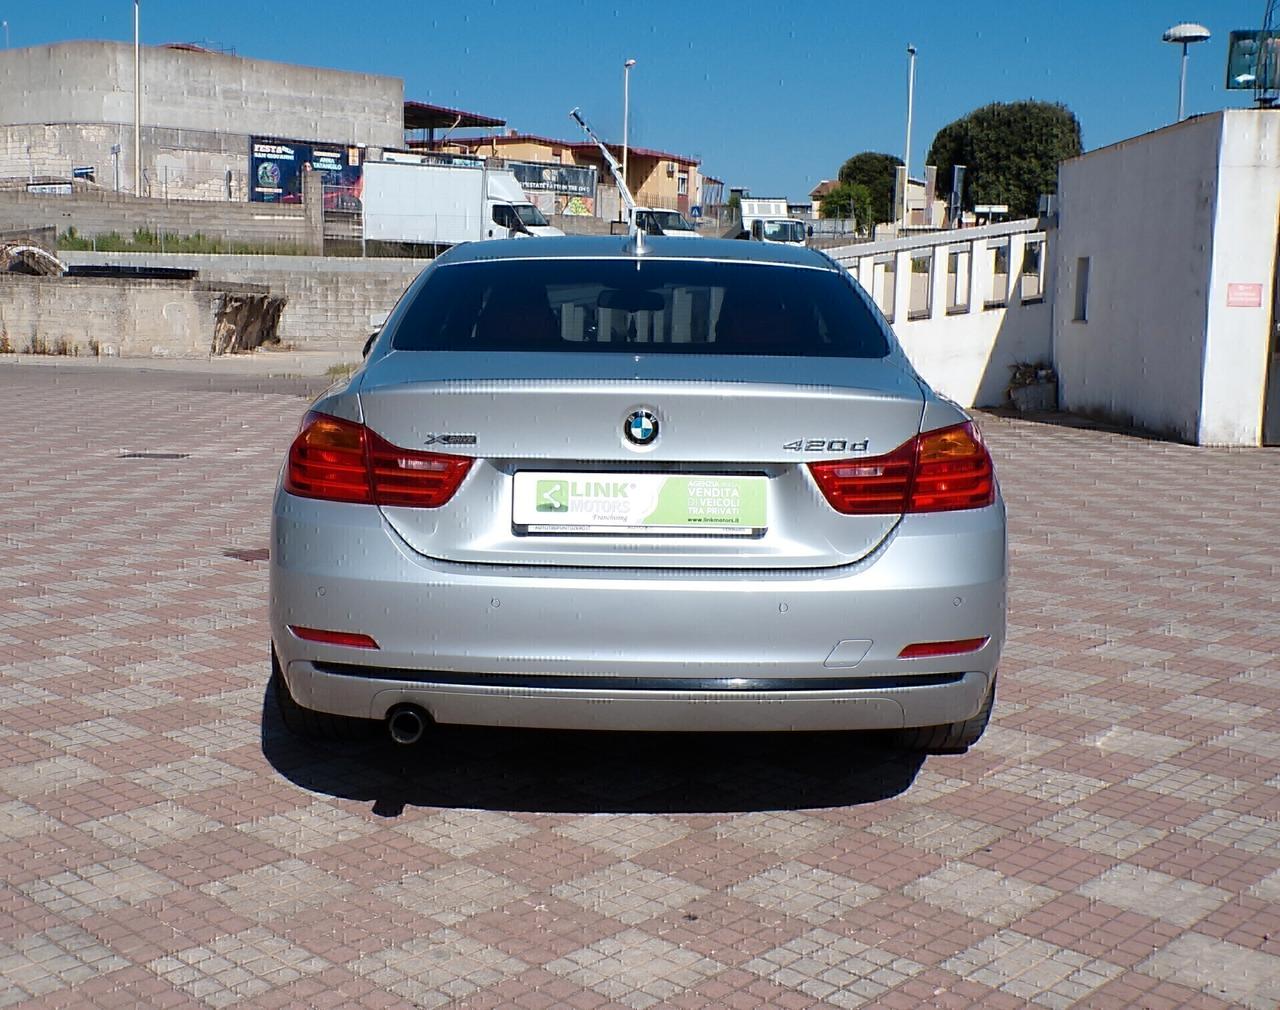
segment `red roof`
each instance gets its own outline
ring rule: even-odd
[[[643,148],[629,145],[628,149],[629,157],[646,157],[661,160],[673,161],[681,164],[695,166],[700,165],[700,160],[695,158],[654,149]],[[588,142],[575,142],[569,146],[578,149],[597,150],[596,144]],[[615,156],[620,156],[622,149],[622,144],[608,143],[606,145]]]

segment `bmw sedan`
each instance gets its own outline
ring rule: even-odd
[[[288,452],[274,502],[270,576],[274,690],[289,729],[314,735],[345,735],[380,719],[399,742],[415,741],[431,724],[664,731],[893,730],[907,746],[931,751],[964,751],[989,721],[1005,628],[1006,518],[990,456],[972,419],[917,376],[875,305],[847,272],[819,252],[790,246],[639,236],[473,243],[439,256],[411,285],[374,341],[361,368],[314,402]]]

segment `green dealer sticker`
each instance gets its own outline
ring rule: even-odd
[[[666,479],[660,492],[656,508],[643,521],[643,525],[714,525],[756,528],[764,526],[765,514],[764,483],[758,479],[725,477],[672,477]]]

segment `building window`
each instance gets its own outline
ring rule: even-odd
[[[890,255],[883,260],[873,263],[873,287],[878,305],[887,322],[894,323],[894,308],[896,296],[896,256]]]
[[[682,173],[678,176],[677,183],[677,191],[679,195],[688,195],[688,174]]]
[[[908,320],[928,319],[931,315],[932,305],[932,288],[933,248],[910,254],[910,285],[908,311]]]
[[[1007,240],[988,248],[988,254],[991,258],[991,286],[988,297],[984,301],[984,308],[992,309],[1005,307],[1008,301],[1009,283],[1010,249]]]
[[[1043,286],[1044,240],[1029,241],[1025,244],[1022,265],[1020,273],[1020,300],[1025,303],[1030,302],[1038,302],[1043,300]]]
[[[1088,316],[1088,297],[1090,258],[1086,257],[1077,258],[1075,292],[1075,308],[1073,321],[1080,322],[1087,322]]]
[[[947,297],[946,310],[947,314],[962,314],[969,311],[971,285],[972,245],[951,249],[948,253],[947,286]]]

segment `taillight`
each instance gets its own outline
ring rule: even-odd
[[[302,497],[387,506],[436,508],[450,500],[473,463],[472,458],[410,450],[395,446],[361,424],[312,411],[304,419],[302,428],[289,450],[284,479],[284,489]]]
[[[372,504],[373,500],[366,459],[367,430],[363,425],[316,412],[309,412],[304,419],[302,428],[290,447],[284,480],[284,488],[294,495],[328,500]]]
[[[827,500],[839,513],[860,515],[937,512],[985,507],[995,501],[995,481],[992,460],[971,421],[919,435],[886,455],[870,458],[811,463],[808,467]]]

